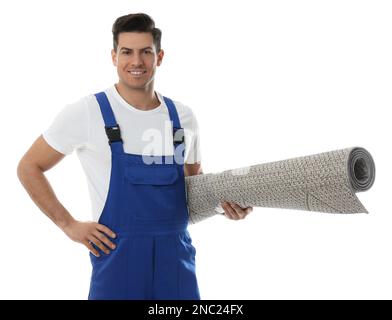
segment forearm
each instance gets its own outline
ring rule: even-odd
[[[200,163],[196,163],[194,164],[185,164],[184,168],[185,176],[187,176],[198,175],[203,174],[201,165]]]
[[[22,159],[18,166],[17,173],[19,179],[29,195],[34,202],[46,216],[47,216],[59,227],[63,230],[69,224],[74,221],[73,217],[70,214],[57,198],[53,189],[44,174],[41,168],[35,165],[24,162]]]

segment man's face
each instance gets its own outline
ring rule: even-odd
[[[144,89],[153,84],[156,67],[160,65],[164,54],[163,49],[157,54],[152,35],[149,33],[124,32],[119,34],[117,53],[112,49],[112,57],[113,63],[117,68],[117,72],[121,82],[122,82],[127,86],[134,89]]]

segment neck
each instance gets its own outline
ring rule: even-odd
[[[128,87],[120,81],[115,85],[115,87],[122,98],[129,104],[136,108],[141,110],[146,111],[153,109],[159,106],[160,102],[156,96],[152,86],[148,86],[148,88],[137,89]]]

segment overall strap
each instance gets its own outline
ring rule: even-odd
[[[184,130],[181,126],[176,108],[174,103],[170,98],[164,97],[163,97],[167,107],[168,108],[169,116],[173,126],[173,141],[175,149],[178,145],[179,145],[185,142]]]
[[[124,153],[123,146],[123,142],[121,138],[121,134],[119,126],[116,121],[113,111],[111,107],[108,99],[104,91],[99,93],[95,94],[95,96],[98,102],[105,125],[105,129],[108,140],[112,152],[119,153]]]

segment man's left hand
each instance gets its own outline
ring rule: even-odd
[[[243,208],[236,204],[231,202],[221,201],[221,205],[225,212],[224,213],[226,217],[233,220],[237,220],[244,219],[249,213],[253,211],[253,207],[249,207]]]

